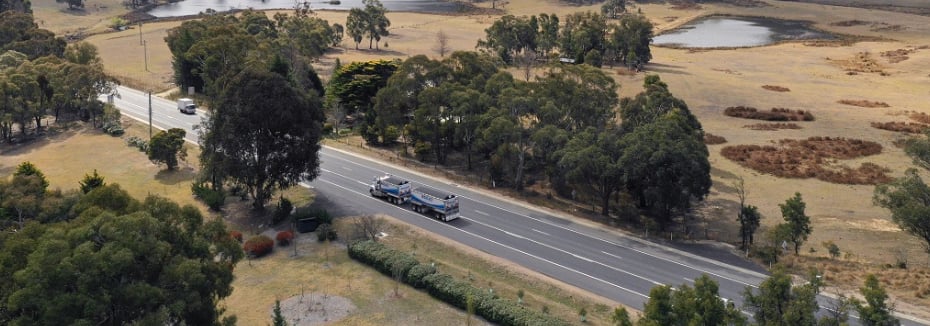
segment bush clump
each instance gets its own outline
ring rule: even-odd
[[[225,192],[221,190],[215,190],[204,183],[199,182],[192,184],[192,189],[191,189],[194,196],[204,202],[212,211],[219,211],[225,202],[226,196]]]
[[[284,247],[284,246],[288,246],[294,238],[294,236],[293,232],[289,231],[281,231],[276,234],[275,240],[278,242],[278,245]]]
[[[316,231],[317,233],[317,238],[320,243],[327,240],[332,241],[336,240],[338,236],[336,231],[330,223],[324,223],[320,224]]]
[[[275,225],[283,221],[287,220],[293,210],[293,205],[291,201],[287,198],[281,197],[278,202],[275,208],[272,218],[272,224]]]
[[[727,141],[724,137],[715,135],[709,133],[705,133],[704,136],[704,143],[707,145],[713,145],[726,143]]]
[[[234,230],[230,230],[229,233],[230,237],[236,240],[240,243],[242,243],[243,239],[243,235],[240,231]]]
[[[304,206],[306,207],[301,207],[296,210],[293,215],[294,220],[299,220],[303,219],[314,218],[322,224],[332,224],[333,218],[327,210],[323,209],[312,208],[308,206]]]
[[[913,133],[923,133],[928,127],[928,125],[917,123],[904,122],[896,121],[891,122],[872,122],[871,126],[875,128],[885,130],[898,132]]]
[[[468,309],[468,297],[472,301],[475,314],[484,317],[488,322],[503,325],[569,325],[565,321],[527,308],[515,302],[494,295],[473,286],[468,282],[455,280],[451,275],[437,273],[435,267],[419,263],[412,255],[389,248],[380,243],[368,240],[349,244],[348,253],[351,258],[371,266],[384,274],[393,277],[397,272],[404,282],[417,288],[424,289],[434,297],[462,309]]]
[[[255,258],[261,257],[271,252],[274,246],[274,241],[267,236],[263,235],[258,235],[248,239],[243,246],[245,253]]]
[[[728,116],[749,119],[772,121],[814,121],[815,119],[811,112],[802,110],[793,110],[785,108],[772,108],[771,111],[760,111],[753,107],[737,106],[735,107],[729,107],[724,110],[724,114]]]

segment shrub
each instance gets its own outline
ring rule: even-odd
[[[338,236],[336,230],[328,223],[324,223],[319,225],[317,229],[317,238],[320,243],[327,240],[332,241],[336,240]]]
[[[231,237],[236,240],[240,243],[242,243],[243,239],[243,235],[240,231],[232,230],[228,232],[230,236]]]
[[[289,231],[281,231],[277,233],[275,238],[278,243],[279,246],[288,246],[294,238],[294,236],[293,232]]]
[[[727,141],[724,137],[715,135],[709,133],[705,133],[704,136],[704,143],[707,145],[713,145],[726,143]]]
[[[334,129],[334,124],[330,122],[327,122],[323,124],[322,133],[322,135],[329,135],[333,133]]]
[[[132,136],[127,138],[126,143],[131,147],[135,147],[141,151],[143,152],[147,152],[148,148],[148,142],[136,136]]]
[[[755,245],[751,247],[750,256],[760,259],[764,264],[768,264],[777,263],[778,259],[778,248],[774,246],[769,245],[765,245],[759,246]]]
[[[279,200],[272,217],[272,224],[275,225],[281,222],[286,220],[291,214],[293,210],[293,205],[290,200],[282,196]]]
[[[403,282],[425,290],[433,297],[462,309],[468,309],[470,300],[475,313],[492,323],[503,325],[569,325],[565,321],[544,314],[529,310],[524,307],[512,301],[500,298],[474,286],[467,282],[455,280],[451,275],[436,273],[435,267],[418,263],[415,258],[409,254],[389,248],[380,243],[372,241],[362,241],[349,244],[348,253],[351,258],[371,266],[386,275],[393,276],[393,271],[400,270]]]
[[[215,190],[201,182],[192,184],[192,193],[198,198],[206,204],[207,204],[210,209],[215,211],[219,211],[225,202],[226,194],[221,190]]]
[[[247,240],[243,246],[243,250],[249,255],[256,258],[261,257],[271,252],[274,246],[274,241],[270,238],[264,235],[257,235]]]

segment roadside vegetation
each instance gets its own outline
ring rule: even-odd
[[[219,118],[205,124],[204,135],[257,130],[291,133],[291,121],[320,127],[310,128],[296,142],[263,148],[272,152],[298,143],[306,150],[296,156],[313,154],[322,136],[360,135],[372,149],[433,168],[473,176],[477,183],[532,200],[545,198],[596,212],[593,219],[650,231],[680,232],[693,237],[694,215],[738,195],[718,214],[724,230],[740,230],[723,237],[761,261],[790,266],[818,267],[849,294],[863,283],[877,304],[885,288],[894,293],[892,300],[926,303],[930,287],[900,285],[905,278],[920,285],[924,271],[907,252],[920,245],[930,252],[921,197],[926,193],[925,170],[905,170],[904,155],[885,150],[889,143],[870,127],[914,134],[899,137],[915,166],[926,167],[926,130],[921,123],[860,121],[864,111],[885,112],[892,102],[895,107],[920,107],[908,98],[893,98],[881,79],[912,78],[913,63],[925,60],[926,46],[858,44],[817,49],[829,54],[823,65],[812,63],[814,83],[786,77],[772,78],[765,69],[785,62],[755,63],[751,91],[732,95],[707,90],[702,85],[739,89],[716,75],[742,75],[733,50],[710,54],[662,49],[659,64],[649,66],[655,50],[647,41],[659,25],[669,26],[687,17],[722,9],[710,3],[685,3],[670,10],[662,5],[613,0],[591,7],[600,13],[528,14],[519,1],[507,4],[507,14],[479,22],[485,29],[474,53],[474,38],[468,44],[448,43],[434,57],[398,45],[415,38],[416,25],[389,15],[374,0],[343,27],[305,10],[269,17],[263,12],[217,15],[182,23],[166,38],[177,85],[196,87]],[[115,80],[103,73],[95,48],[83,43],[70,43],[40,28],[27,14],[29,2],[0,1],[1,25],[17,37],[0,40],[0,135],[6,143],[27,144],[63,131],[70,121],[85,120],[114,136],[123,132],[118,113],[96,101],[96,94],[106,93]],[[174,138],[134,142],[152,162],[166,167],[151,178],[165,184],[151,189],[190,202],[187,182],[194,181],[196,195],[223,216],[248,215],[257,225],[283,221],[264,209],[301,176],[313,177],[317,161],[281,162],[286,167],[267,176],[240,167],[264,163],[246,160],[256,155],[215,150],[241,144],[214,136],[209,142],[214,150],[188,157]],[[235,95],[249,80],[279,85],[284,92],[258,95],[297,103],[294,113],[307,113],[274,126],[247,125],[251,113],[263,105]],[[40,216],[30,203],[37,197],[22,189],[37,186],[28,167],[3,185],[1,207],[5,227],[25,227]],[[797,123],[763,123],[735,129],[780,130],[773,146],[721,124],[715,117],[732,102],[759,107],[813,107],[817,109],[817,120],[809,110],[734,108],[732,116]],[[831,26],[865,33],[920,33],[906,22],[881,23],[881,13],[868,21],[839,21]],[[866,227],[866,235],[840,236],[829,222],[861,223],[861,214],[890,225],[879,229]],[[831,84],[872,83],[855,93],[821,100],[810,93],[836,92],[813,84],[832,78]],[[90,168],[72,172],[89,191],[117,177]],[[560,307],[566,320],[600,316],[606,307]],[[848,199],[843,214],[824,199],[874,189],[872,200]],[[745,174],[756,194],[730,189],[727,174]],[[813,178],[849,187],[822,186],[822,182],[792,180],[792,190],[777,182],[781,178]],[[879,305],[864,311],[875,323],[889,322]],[[369,49],[354,50],[342,47],[344,32],[356,47],[367,38]],[[692,172],[659,182],[641,182],[662,173]],[[830,133],[839,124],[857,134],[839,138]],[[790,289],[791,297],[802,299],[815,288]],[[911,110],[907,118],[926,124],[927,114]],[[380,58],[332,63],[332,56]],[[682,82],[689,74],[702,76],[701,86]],[[707,145],[730,142],[719,154],[708,151]],[[809,322],[807,310],[784,320]],[[772,56],[751,49],[740,50],[763,60]],[[256,138],[241,143],[246,148],[268,143]],[[795,193],[815,182],[818,192]],[[781,47],[791,54],[804,53],[810,49]],[[881,251],[890,246],[902,247],[893,256]],[[859,257],[895,262],[876,265]],[[895,92],[909,92],[908,85],[895,84]],[[871,241],[869,235],[895,238],[888,241]],[[645,165],[639,157],[655,157],[655,163]],[[267,309],[253,321],[264,324]],[[784,4],[786,12],[800,8],[793,3]],[[841,159],[860,164],[858,168],[843,165]],[[696,162],[693,166],[667,164],[681,161]],[[781,213],[785,221],[763,217]],[[809,308],[803,301],[787,306]],[[642,319],[651,320],[648,304]],[[734,7],[723,9],[738,12],[751,10]],[[823,323],[840,324],[839,316]],[[253,199],[248,206],[236,199]]]

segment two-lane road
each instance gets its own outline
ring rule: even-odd
[[[358,215],[380,213],[386,214],[462,244],[501,258],[579,288],[636,308],[643,306],[652,287],[661,284],[676,286],[689,283],[705,273],[719,283],[720,296],[741,305],[742,292],[747,286],[755,287],[767,277],[761,269],[751,270],[603,229],[577,223],[561,214],[533,207],[516,201],[508,200],[482,190],[464,187],[439,179],[418,174],[403,168],[324,146],[320,153],[321,173],[318,178],[304,185],[314,189],[319,199],[338,206],[339,211]],[[425,185],[459,194],[461,219],[445,223],[414,212],[407,206],[396,206],[368,195],[368,182],[387,172],[410,180],[415,185]],[[188,130],[187,140],[196,142],[197,134],[192,127],[200,123],[201,111],[196,116],[179,113],[174,102],[152,97],[154,126],[164,128],[180,127]],[[148,99],[142,92],[120,87],[121,97],[114,102],[126,115],[148,122]],[[821,306],[829,307],[830,298],[820,297]],[[905,325],[921,325],[918,321],[903,320]]]

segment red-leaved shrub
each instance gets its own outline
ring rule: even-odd
[[[271,252],[274,246],[274,241],[267,236],[263,235],[258,235],[248,239],[243,246],[243,249],[247,254],[257,258],[265,255]]]
[[[243,235],[240,231],[232,230],[229,233],[230,237],[237,240],[238,242],[242,243],[243,239]]]
[[[277,233],[276,237],[276,241],[277,241],[279,246],[288,246],[293,239],[294,238],[294,234],[290,231],[282,231]]]

